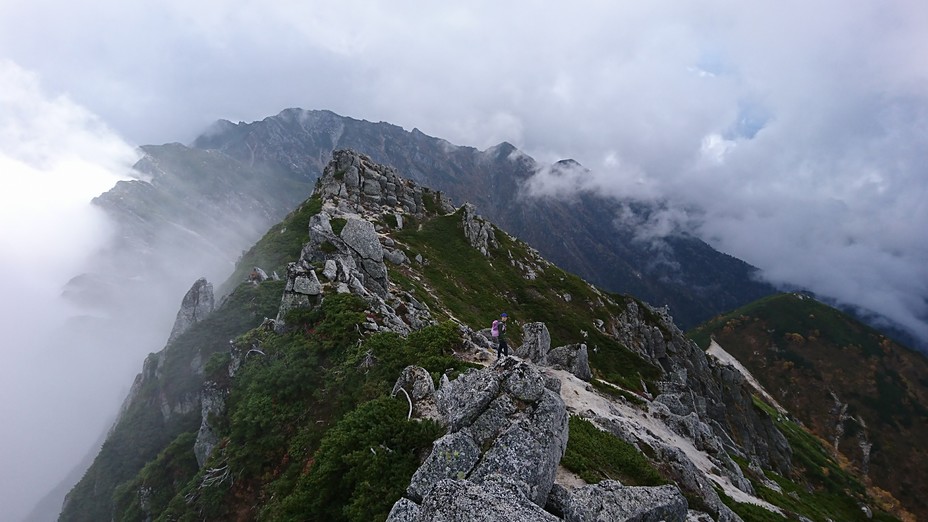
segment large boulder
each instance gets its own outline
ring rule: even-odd
[[[445,480],[438,483],[422,504],[417,522],[443,521],[498,522],[559,522],[558,518],[546,512],[540,507],[525,498],[518,484],[507,477],[500,475],[492,475],[480,484],[464,480]]]
[[[587,345],[582,343],[557,347],[547,353],[547,364],[553,367],[563,369],[586,381],[592,380],[592,374],[590,366]]]
[[[535,322],[523,325],[523,344],[515,350],[515,355],[539,365],[547,365],[547,355],[550,349],[551,341],[550,334],[546,326],[543,322]]]
[[[415,472],[407,489],[406,496],[413,500],[420,501],[440,481],[446,479],[463,479],[470,473],[480,458],[480,449],[467,429],[447,434],[436,441],[430,454],[426,460]]]
[[[653,487],[629,487],[612,480],[607,480],[595,485],[586,486],[573,491],[563,514],[566,522],[622,521],[635,522],[684,522],[688,514],[688,504],[684,496],[676,486],[668,485]]]

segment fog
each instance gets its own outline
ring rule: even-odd
[[[88,111],[67,98],[46,93],[34,76],[9,62],[0,62],[0,170],[4,187],[0,199],[0,274],[0,331],[4,332],[0,373],[0,420],[5,427],[0,442],[0,485],[0,520],[18,520],[87,453],[111,420],[119,404],[119,395],[132,380],[130,361],[123,355],[105,353],[98,347],[79,345],[58,337],[68,320],[81,312],[68,306],[60,297],[63,285],[80,270],[87,256],[106,241],[112,229],[100,212],[88,206],[90,199],[113,185],[117,179],[124,176],[137,154]]]
[[[666,209],[650,223],[636,223],[644,240],[682,229],[696,234],[717,248],[760,267],[764,278],[787,287],[805,287],[836,301],[881,313],[928,340],[928,177],[923,156],[928,143],[928,3],[913,1],[826,0],[814,3],[708,1],[690,5],[667,1],[505,4],[484,1],[449,3],[345,1],[330,5],[288,1],[227,3],[214,0],[146,2],[36,0],[0,3],[2,213],[3,326],[9,340],[3,343],[3,418],[58,407],[64,418],[80,409],[61,399],[74,368],[96,369],[91,357],[56,343],[37,342],[73,312],[57,300],[57,292],[112,232],[86,202],[128,171],[138,144],[189,141],[216,119],[253,121],[292,107],[332,110],[346,116],[413,127],[456,144],[485,148],[505,139],[545,163],[573,157],[591,172],[554,178],[543,170],[526,189],[536,194],[566,195],[579,190],[659,202]],[[72,394],[88,409],[85,435],[61,429],[56,416],[35,413],[2,436],[24,443],[61,436],[49,453],[2,439],[4,470],[42,454],[43,465],[33,461],[18,475],[0,477],[0,517],[14,519],[55,467],[62,473],[81,451],[108,422],[145,353],[114,362],[90,388]],[[173,309],[173,293],[173,286],[163,299]]]

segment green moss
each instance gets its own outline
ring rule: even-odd
[[[661,485],[667,483],[650,463],[646,457],[633,446],[610,434],[600,430],[590,422],[573,415],[570,420],[568,445],[561,464],[578,475],[589,483],[595,483],[607,479],[620,480],[624,485],[647,486]]]
[[[341,231],[343,230],[347,223],[347,219],[343,218],[336,217],[331,219],[330,222],[334,235],[340,235]]]

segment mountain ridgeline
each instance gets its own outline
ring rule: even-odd
[[[908,516],[890,495],[873,490],[835,459],[829,447],[763,398],[739,369],[701,350],[675,326],[666,308],[655,308],[634,297],[603,291],[546,260],[539,252],[480,216],[473,205],[454,206],[444,193],[424,187],[362,154],[336,150],[310,197],[243,254],[218,301],[208,281],[196,281],[184,300],[167,346],[147,358],[116,423],[89,470],[68,496],[59,520],[387,520],[394,521],[465,520],[557,521],[606,520],[901,520]],[[502,310],[510,315],[508,338],[516,356],[496,359],[488,325]]]

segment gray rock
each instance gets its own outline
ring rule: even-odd
[[[469,203],[465,203],[462,208],[462,217],[464,233],[470,244],[484,256],[489,256],[490,249],[499,248],[493,230],[492,225],[477,214],[475,205]]]
[[[408,259],[406,255],[401,250],[385,249],[384,254],[385,259],[396,265],[400,265],[408,263]]]
[[[443,380],[441,385],[436,392],[436,401],[439,412],[443,417],[450,430],[457,430],[471,423],[500,392],[500,380],[498,374],[484,370],[480,371],[472,370],[462,375],[453,381]]]
[[[550,349],[551,338],[547,328],[544,323],[540,322],[526,324],[523,328],[523,344],[515,350],[515,355],[540,365],[547,365],[547,354]]]
[[[212,284],[208,282],[205,278],[199,278],[192,286],[184,296],[168,341],[169,344],[195,324],[202,320],[211,313],[215,306],[215,302]]]
[[[497,473],[513,479],[520,487],[527,498],[542,507],[554,482],[557,466],[566,449],[568,417],[565,406],[560,396],[544,388],[544,394],[541,400],[527,417],[516,421],[498,437],[494,443],[484,454],[471,476],[471,480],[478,482],[490,475]]]
[[[533,365],[511,358],[506,358],[499,363],[496,370],[503,370],[503,378],[502,383],[503,389],[517,399],[529,402],[534,402],[540,399],[545,389],[545,379],[541,372]]]
[[[352,218],[347,221],[339,236],[351,250],[357,253],[360,258],[381,261],[383,260],[383,250],[373,224],[369,221],[361,219]]]
[[[301,294],[313,296],[319,295],[322,291],[321,284],[314,271],[310,269],[302,273],[298,274],[292,279],[292,283],[288,281],[287,289],[290,291]]]
[[[419,520],[420,510],[419,505],[406,498],[402,498],[395,503],[387,517],[386,522],[415,522]]]
[[[623,521],[646,522],[685,522],[688,512],[687,500],[676,486],[668,485],[653,487],[627,487],[616,481],[606,480],[598,484],[577,489],[571,495],[564,516],[565,522]]]
[[[282,330],[285,326],[284,319],[289,311],[296,308],[303,308],[311,306],[317,300],[322,288],[312,268],[307,268],[303,263],[288,262],[287,280],[276,319],[277,329]]]
[[[544,374],[545,383],[545,387],[550,390],[556,393],[560,394],[561,386],[562,384],[560,379],[553,375],[546,374]]]
[[[559,484],[555,483],[550,490],[546,503],[544,507],[546,511],[559,517],[563,517],[568,505],[570,501],[570,492],[564,487]]]
[[[434,383],[431,376],[428,371],[421,367],[415,366],[407,366],[403,371],[393,387],[391,394],[394,395],[399,392],[400,388],[405,389],[413,401],[419,401],[434,395],[435,391]]]
[[[325,278],[330,281],[334,281],[336,279],[338,272],[336,263],[333,259],[329,259],[325,261],[324,269],[322,273]]]
[[[582,380],[589,381],[592,379],[592,375],[589,363],[589,358],[586,344],[580,343],[555,348],[547,353],[547,364],[551,366],[560,368],[570,372]]]
[[[251,279],[256,282],[262,282],[270,278],[265,271],[259,267],[255,266],[252,271],[251,275]]]
[[[212,382],[206,382],[204,386],[201,398],[201,423],[194,446],[194,453],[200,468],[202,468],[219,440],[219,436],[210,422],[210,418],[221,418],[225,408],[226,391]]]
[[[406,491],[407,496],[416,501],[421,501],[439,481],[446,479],[456,479],[461,480],[466,478],[480,458],[480,450],[473,438],[468,430],[462,430],[445,435],[436,441],[431,452],[424,462],[414,474]]]
[[[511,398],[507,395],[501,395],[492,401],[489,405],[486,410],[479,415],[470,427],[471,432],[477,444],[483,447],[488,443],[494,441],[498,436],[510,423],[509,417],[516,413],[517,409]]]
[[[460,480],[445,480],[438,483],[420,506],[419,521],[474,522],[559,522],[558,518],[546,512],[541,508],[525,499],[518,486],[505,476],[492,476],[481,484]]]

